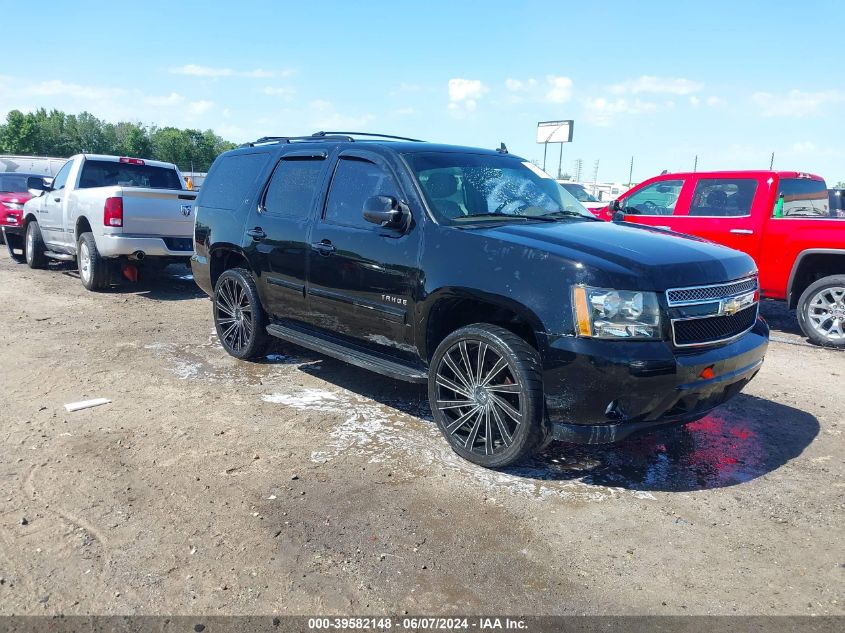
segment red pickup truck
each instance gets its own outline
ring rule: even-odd
[[[719,171],[721,172],[667,173],[642,182],[596,214],[605,220],[620,219],[701,237],[742,251],[753,257],[758,265],[760,289],[766,298],[786,300],[791,308],[797,308],[798,320],[804,334],[816,344],[845,348],[845,218],[830,206],[825,180],[813,174],[783,171]]]

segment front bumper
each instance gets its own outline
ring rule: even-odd
[[[673,349],[665,342],[622,342],[570,337],[549,340],[544,365],[544,387],[546,395],[546,408],[555,440],[594,444],[619,441],[634,433],[662,426],[688,423],[699,418],[737,394],[759,372],[768,344],[768,326],[759,318],[750,332],[727,344],[708,348]],[[702,378],[700,374],[709,368],[712,372],[712,378]]]
[[[109,258],[131,255],[139,251],[150,257],[182,257],[189,258],[193,253],[193,247],[191,237],[130,236],[122,235],[102,235],[96,237],[97,247],[101,256]],[[168,244],[174,245],[172,249]]]

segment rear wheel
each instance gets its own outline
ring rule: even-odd
[[[435,352],[429,371],[429,401],[437,424],[454,451],[467,460],[486,467],[495,468],[509,466],[530,456],[540,449],[550,435],[544,417],[544,405],[541,364],[538,352],[525,341],[506,329],[491,324],[476,324],[459,329],[444,339]]]
[[[263,356],[268,346],[269,336],[266,332],[267,319],[259,298],[256,286],[251,274],[247,269],[235,268],[224,271],[215,284],[213,303],[214,321],[218,337],[225,350],[231,355],[240,359],[253,359]]]
[[[806,336],[813,342],[821,346],[845,347],[845,276],[838,275],[823,278],[810,285],[802,294],[799,300],[797,314],[800,327]]]
[[[109,285],[109,271],[108,262],[100,256],[92,233],[83,233],[80,237],[77,246],[77,256],[80,278],[85,288],[92,291],[101,290]]]
[[[47,267],[47,258],[45,254],[46,249],[38,223],[33,220],[27,225],[25,235],[24,255],[28,266],[33,269],[43,269]]]

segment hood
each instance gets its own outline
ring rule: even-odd
[[[754,261],[744,253],[693,237],[640,225],[623,225],[604,222],[575,220],[557,223],[506,224],[478,230],[489,238],[544,251],[570,262],[576,270],[583,270],[583,283],[598,285],[604,283],[616,288],[623,277],[629,287],[619,289],[665,290],[670,288],[721,283],[747,276],[757,270]]]
[[[8,202],[13,203],[23,204],[33,196],[28,192],[0,192],[0,203],[4,203]]]

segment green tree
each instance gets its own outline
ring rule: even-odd
[[[15,154],[33,154],[37,153],[38,135],[38,129],[35,117],[31,114],[25,115],[18,110],[12,110],[7,114],[6,124],[3,130],[2,145],[4,152]]]

